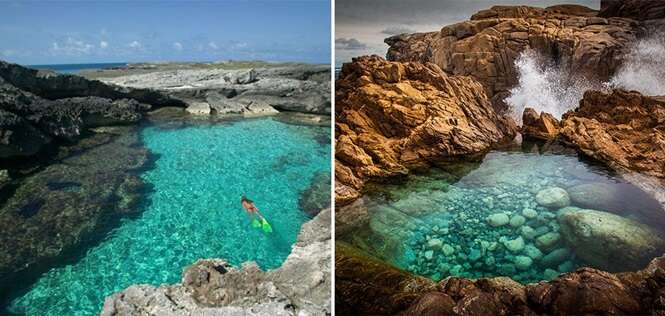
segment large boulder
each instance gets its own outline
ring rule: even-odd
[[[553,209],[557,209],[565,207],[570,205],[570,198],[566,190],[556,187],[551,188],[547,188],[539,191],[536,195],[536,202],[540,205],[549,208]]]
[[[610,271],[630,271],[644,268],[649,261],[655,257],[662,255],[665,250],[665,236],[663,232],[646,225],[624,217],[605,212],[586,209],[567,212],[558,218],[561,229],[561,233],[566,242],[573,248],[579,257],[595,267]]]
[[[523,136],[546,140],[554,139],[558,133],[560,123],[554,116],[546,112],[542,112],[539,114],[532,108],[525,108],[522,118],[522,125],[521,132]]]
[[[435,32],[396,35],[384,40],[390,47],[387,54],[388,60],[405,62],[409,61],[430,62],[436,64],[449,74],[472,76],[482,84],[497,110],[507,109],[503,99],[509,94],[509,90],[519,82],[514,65],[521,52],[531,50],[552,61],[561,67],[587,77],[604,81],[610,78],[621,65],[625,54],[629,49],[630,44],[637,38],[640,27],[637,21],[619,17],[597,17],[598,12],[583,6],[569,5],[557,5],[545,9],[526,6],[496,6],[473,15],[470,20],[447,26]],[[656,11],[658,5],[652,5]]]
[[[345,171],[342,178],[337,177],[347,189],[360,190],[364,181],[404,175],[409,170],[484,152],[496,144],[513,138],[517,131],[513,121],[496,115],[480,84],[469,77],[449,76],[434,64],[389,62],[377,56],[357,57],[350,63],[344,65],[336,86],[336,166]],[[348,198],[338,201],[348,203]],[[358,195],[345,193],[346,196]]]
[[[576,147],[587,155],[596,159],[619,171],[633,171],[661,178],[665,178],[665,114],[665,97],[656,97],[644,96],[634,91],[617,90],[606,93],[592,90],[585,92],[578,108],[564,114],[561,124],[560,135],[563,141]]]

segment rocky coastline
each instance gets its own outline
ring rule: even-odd
[[[330,68],[326,65],[290,64],[279,64],[259,63],[255,65],[229,62],[231,63],[190,64],[167,63],[163,64],[142,64],[121,69],[103,70],[83,74],[84,76],[110,84],[132,89],[151,89],[185,103],[187,112],[197,115],[222,114],[231,115],[268,115],[280,112],[300,112],[324,115],[330,115]]]
[[[342,235],[371,218],[362,198],[369,184],[398,182],[408,174],[464,159],[472,160],[508,143],[537,139],[536,152],[571,151],[612,169],[621,178],[645,191],[651,204],[625,205],[619,210],[597,204],[617,196],[605,187],[583,185],[556,192],[539,192],[535,198],[539,205],[553,210],[557,230],[556,241],[583,247],[584,260],[606,271],[627,271],[610,263],[614,260],[630,264],[632,272],[612,273],[590,268],[583,268],[554,276],[552,280],[523,285],[505,277],[471,279],[451,276],[437,282],[396,268],[390,264],[343,242],[336,243],[336,310],[342,314],[421,315],[533,315],[610,314],[625,315],[661,313],[663,256],[662,231],[644,226],[619,215],[628,210],[647,212],[653,222],[661,222],[665,207],[662,154],[664,134],[662,114],[662,96],[647,96],[635,91],[599,88],[585,93],[577,108],[567,112],[560,121],[551,114],[526,108],[519,125],[509,117],[510,108],[504,101],[518,82],[515,62],[523,51],[532,50],[562,69],[595,82],[606,82],[619,70],[630,47],[639,39],[650,34],[665,22],[665,11],[659,1],[601,1],[601,11],[573,5],[560,5],[547,8],[498,6],[475,13],[469,21],[447,26],[436,32],[397,35],[384,40],[389,46],[386,60],[377,56],[357,57],[343,67],[336,85],[336,235]],[[486,218],[492,226],[511,225],[525,216],[497,216]],[[572,198],[576,205],[589,197],[595,198],[593,207],[607,212],[569,207]],[[616,249],[610,244],[596,244],[604,239],[618,241]]]
[[[0,61],[0,225],[4,228],[0,235],[0,280],[3,284],[19,280],[26,284],[52,266],[75,260],[82,255],[80,249],[99,242],[98,238],[118,225],[120,218],[135,216],[152,189],[139,177],[157,158],[144,147],[139,134],[142,125],[158,123],[176,128],[194,122],[212,122],[269,114],[286,123],[328,126],[331,120],[322,114],[330,113],[329,86],[323,83],[329,79],[330,70],[310,65],[283,65],[269,69],[236,69],[231,72],[251,72],[253,86],[244,90],[218,86],[210,82],[197,82],[197,91],[188,91],[185,95],[197,95],[202,89],[210,94],[233,90],[251,104],[261,104],[261,112],[253,111],[253,106],[246,106],[239,111],[215,112],[203,117],[186,110],[193,101],[179,94],[171,95],[155,86],[137,88],[104,82],[75,75],[62,75],[47,71],[35,70]],[[308,196],[302,196],[302,203],[309,206],[311,217],[319,212],[312,207],[321,207],[321,188],[311,188]],[[4,287],[0,292],[0,299],[6,300],[10,290]],[[304,247],[300,251],[316,251],[317,247]],[[224,70],[219,75],[228,77],[228,71]],[[315,186],[324,186],[322,178]]]
[[[163,285],[158,287],[147,285],[134,285],[107,298],[101,314],[105,316],[126,315],[262,315],[331,315],[330,293],[331,281],[330,271],[331,267],[331,212],[329,208],[321,211],[311,220],[304,224],[291,253],[281,267],[268,271],[261,271],[254,262],[245,263],[240,269],[231,266],[222,259],[208,259],[200,260],[184,270],[181,283],[173,285]]]

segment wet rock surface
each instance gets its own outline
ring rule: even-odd
[[[86,76],[111,84],[136,89],[148,89],[158,91],[184,103],[189,113],[200,115],[218,114],[269,115],[283,111],[319,114],[330,114],[330,71],[327,65],[286,64],[282,65],[261,65],[257,68],[227,69],[213,64],[150,64],[138,70],[131,69],[102,71],[86,74]]]
[[[185,270],[181,284],[156,287],[145,285],[135,285],[107,298],[101,315],[191,315],[195,314],[218,315],[323,315],[331,313],[330,298],[331,279],[330,274],[331,256],[330,222],[331,211],[327,209],[322,211],[310,221],[304,224],[290,255],[280,268],[268,271],[262,271],[253,263],[246,263],[239,269],[231,266],[221,259],[200,260]]]
[[[520,53],[530,49],[556,62],[561,67],[570,69],[589,78],[607,80],[620,67],[624,55],[641,30],[640,22],[611,14],[609,6],[602,18],[599,12],[579,5],[558,5],[546,8],[523,6],[496,6],[476,13],[467,21],[443,27],[440,31],[434,32],[397,35],[384,40],[390,47],[387,54],[389,60],[405,62],[409,61],[432,62],[449,74],[471,76],[480,82],[497,110],[502,111],[507,108],[503,100],[518,82],[517,73],[513,66]],[[649,4],[645,1],[633,1],[651,9],[655,18],[661,4]]]
[[[449,76],[434,64],[390,62],[376,56],[356,57],[352,63],[344,65],[336,86],[336,169],[337,181],[343,185],[335,190],[340,194],[336,201],[341,204],[348,203],[358,196],[364,182],[370,179],[378,179],[403,175],[411,169],[422,168],[442,160],[480,153],[489,149],[492,145],[511,139],[517,133],[513,121],[496,115],[480,84],[469,77]]]
[[[612,314],[617,315],[645,315],[662,313],[665,309],[661,302],[664,284],[665,258],[661,257],[653,260],[641,271],[613,274],[590,268],[582,268],[572,272],[563,274],[550,281],[523,285],[504,277],[473,279],[452,277],[436,282],[407,274],[378,261],[337,246],[336,253],[336,293],[343,293],[336,298],[336,310],[342,315],[369,314],[376,315],[584,315]]]

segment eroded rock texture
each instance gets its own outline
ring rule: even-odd
[[[633,91],[615,90],[607,94],[599,91],[587,91],[578,108],[565,114],[561,123],[560,135],[564,141],[576,147],[586,154],[608,165],[614,169],[622,171],[632,171],[665,179],[665,97],[649,97]]]
[[[148,90],[120,88],[72,75],[58,75],[48,72],[43,72],[0,61],[0,159],[17,159],[28,156],[33,156],[49,144],[71,143],[79,139],[92,128],[101,126],[134,124],[138,122],[148,110],[154,106],[169,105],[178,105],[182,103],[155,92]]]
[[[545,9],[525,6],[496,6],[476,13],[467,21],[443,27],[440,31],[436,32],[396,35],[385,40],[390,47],[387,54],[387,59],[395,61],[415,61],[435,63],[448,73],[456,75],[470,75],[483,84],[486,92],[497,110],[502,111],[506,109],[503,99],[509,94],[508,90],[518,83],[514,63],[521,52],[531,49],[563,69],[569,69],[580,75],[604,81],[610,78],[620,65],[630,43],[635,40],[641,29],[638,21],[616,16],[608,13],[605,17],[599,17],[598,12],[582,6],[572,5],[557,5]]]
[[[149,64],[139,69],[128,69],[123,71],[111,70],[88,74],[107,83],[135,89],[148,89],[160,92],[186,104],[187,111],[193,114],[230,114],[259,115],[274,114],[280,111],[311,113],[323,115],[330,115],[330,68],[326,65],[286,65],[262,68],[226,69],[203,65]]]
[[[613,274],[590,268],[582,268],[570,273],[563,274],[551,281],[523,285],[504,277],[488,278],[473,280],[457,277],[448,277],[438,283],[400,271],[385,264],[350,251],[343,246],[336,246],[336,292],[342,294],[336,297],[336,310],[341,315],[622,315],[658,315],[665,312],[662,290],[665,286],[665,257],[656,258],[642,271]]]
[[[344,65],[336,86],[336,194],[338,203],[345,204],[355,199],[366,180],[399,176],[413,169],[440,163],[448,159],[453,159],[486,151],[494,144],[511,139],[515,136],[516,128],[513,121],[496,115],[480,84],[470,77],[446,75],[436,64],[390,62],[376,56],[356,57],[352,63]]]
[[[267,272],[262,271],[253,263],[245,263],[241,269],[236,269],[220,259],[200,260],[185,270],[181,284],[157,287],[146,285],[134,285],[106,299],[101,315],[109,316],[118,315],[331,315],[330,292],[331,282],[330,275],[331,255],[330,222],[331,210],[327,209],[322,211],[312,220],[304,224],[291,253],[281,267]]]

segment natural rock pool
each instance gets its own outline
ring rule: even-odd
[[[140,215],[132,219],[126,218],[98,244],[87,250],[82,258],[71,264],[61,264],[41,275],[34,284],[11,301],[8,309],[10,313],[33,315],[97,315],[101,309],[105,297],[132,284],[158,284],[179,282],[183,268],[202,258],[223,258],[235,266],[247,261],[256,261],[262,269],[276,268],[286,259],[303,222],[308,219],[298,203],[302,193],[310,187],[317,173],[330,172],[329,128],[286,124],[271,118],[262,118],[212,124],[200,123],[178,128],[167,128],[158,124],[141,129],[143,144],[157,157],[154,168],[141,174],[141,178],[153,187],[148,202],[141,205]],[[242,194],[252,198],[275,229],[270,235],[253,228],[239,201]],[[83,187],[69,185],[68,179],[62,179],[64,184],[57,184],[58,189],[75,190],[87,190]]]
[[[479,162],[449,164],[445,169],[431,170],[424,174],[411,175],[397,184],[374,184],[363,199],[348,207],[357,208],[352,214],[366,214],[365,219],[337,237],[399,268],[437,280],[453,275],[474,278],[500,276],[508,276],[523,284],[552,279],[561,273],[571,271],[584,265],[615,272],[642,269],[651,259],[665,252],[665,236],[661,205],[647,194],[604,168],[587,163],[576,156],[564,154],[542,154],[535,151],[491,151]]]

